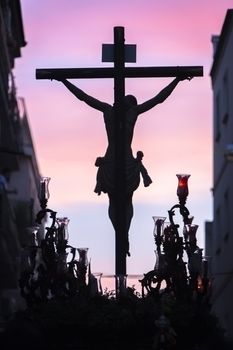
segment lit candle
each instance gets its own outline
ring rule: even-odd
[[[179,201],[185,203],[187,197],[189,193],[188,186],[188,180],[190,176],[191,175],[185,174],[178,174],[176,175],[178,179],[177,195],[179,199]]]

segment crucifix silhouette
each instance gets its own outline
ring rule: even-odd
[[[105,125],[108,138],[108,147],[105,156],[97,158],[96,165],[99,168],[97,174],[97,184],[95,190],[99,195],[103,191],[109,195],[109,215],[115,231],[115,274],[118,279],[116,286],[120,294],[124,287],[124,278],[126,275],[126,257],[128,253],[128,233],[133,215],[132,197],[139,184],[141,173],[144,183],[146,187],[152,182],[142,162],[143,153],[139,151],[135,159],[132,154],[131,145],[133,135],[133,131],[138,115],[152,108],[159,103],[161,103],[169,96],[180,81],[196,76],[203,76],[203,66],[151,67],[125,67],[125,62],[136,62],[136,45],[125,45],[124,31],[124,27],[114,27],[114,44],[103,44],[103,62],[110,61],[114,62],[114,68],[86,68],[36,69],[36,79],[51,79],[62,81],[69,90],[78,98],[97,110],[103,112]],[[171,83],[153,98],[139,105],[135,97],[131,95],[125,96],[125,78],[139,78],[141,77],[176,77]],[[85,78],[114,78],[114,102],[113,106],[98,100],[88,95],[65,79],[83,79]]]

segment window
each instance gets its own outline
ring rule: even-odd
[[[216,211],[214,220],[215,222],[215,233],[214,231],[215,239],[215,244],[216,252],[215,250],[216,255],[219,255],[221,251],[221,246],[222,232],[222,228],[221,209],[219,206]]]
[[[225,125],[227,123],[229,111],[229,87],[228,76],[228,72],[225,72],[223,79],[223,112],[223,116],[222,121]]]
[[[230,231],[230,217],[231,213],[230,206],[229,194],[229,190],[227,189],[224,194],[224,214],[225,218],[224,223],[224,240],[227,241],[229,237]]]
[[[215,99],[214,114],[214,131],[215,141],[218,142],[220,138],[220,94],[218,93]]]

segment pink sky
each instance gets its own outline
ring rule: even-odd
[[[232,5],[232,1],[198,0],[194,2],[165,0],[160,2],[152,0],[119,0],[115,2],[107,0],[58,0],[21,0],[25,34],[27,45],[22,51],[22,58],[17,60],[14,72],[19,95],[25,98],[32,132],[42,175],[51,177],[51,195],[49,206],[58,212],[60,216],[68,216],[71,220],[69,225],[70,242],[78,247],[87,246],[94,270],[106,273],[114,273],[114,232],[107,216],[108,199],[102,194],[99,198],[93,191],[95,185],[96,169],[94,165],[96,157],[104,154],[106,146],[106,139],[102,115],[76,99],[58,81],[35,80],[35,68],[89,67],[112,66],[101,62],[101,44],[113,42],[113,26],[124,26],[126,43],[137,44],[137,66],[150,66],[204,65],[204,77],[181,82],[167,101],[141,116],[136,127],[133,145],[134,155],[138,149],[144,152],[144,163],[154,183],[148,188],[144,188],[143,183],[134,196],[134,216],[130,231],[131,257],[127,260],[128,273],[143,273],[154,267],[153,215],[167,216],[167,211],[176,201],[177,173],[191,173],[189,184],[190,193],[187,205],[199,226],[199,244],[203,246],[204,221],[212,219],[212,94],[209,74],[212,61],[211,35],[220,33],[226,12]],[[136,95],[140,103],[156,94],[173,79],[150,79],[131,79],[126,81],[126,92]],[[113,80],[85,80],[73,82],[90,94],[106,102],[113,103]]]

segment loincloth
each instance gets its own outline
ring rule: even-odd
[[[94,192],[100,195],[102,191],[104,193],[114,194],[115,190],[115,180],[117,175],[115,166],[115,162],[113,160],[105,159],[105,157],[97,157],[95,164],[98,168],[96,180],[96,184]],[[146,169],[143,165],[141,159],[132,157],[127,159],[125,163],[125,167],[126,193],[131,193],[135,191],[138,187],[140,183],[140,173],[142,176],[145,187],[149,186],[152,182],[152,181],[148,174]]]

